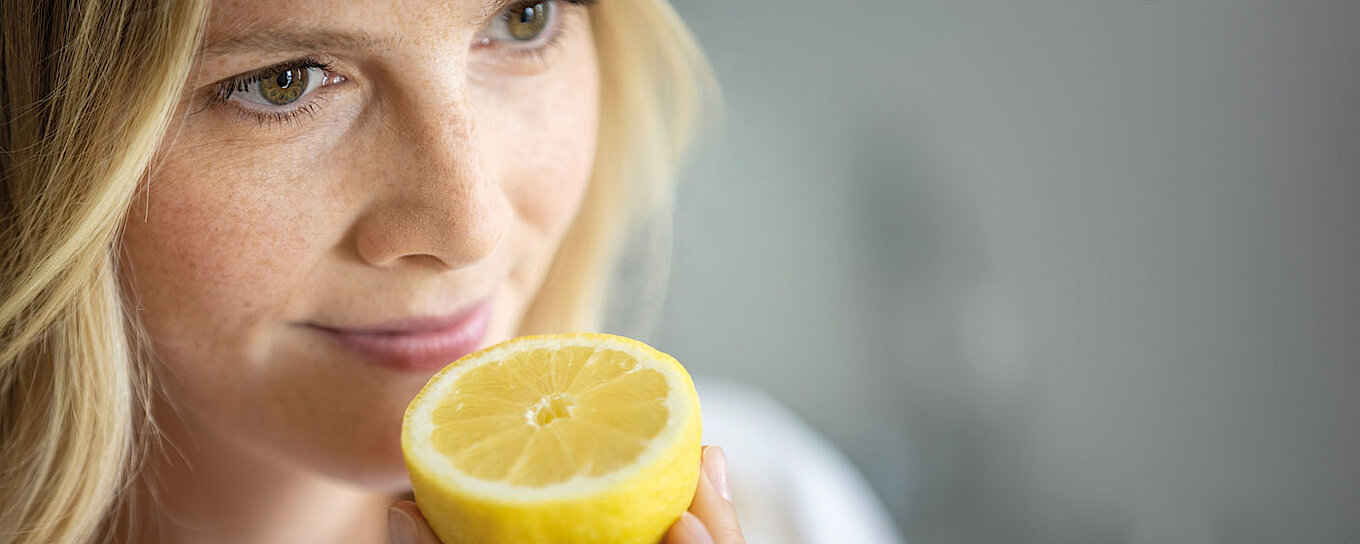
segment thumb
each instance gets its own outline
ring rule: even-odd
[[[431,529],[415,503],[411,501],[401,500],[393,504],[389,509],[389,532],[391,544],[441,544],[441,542]]]

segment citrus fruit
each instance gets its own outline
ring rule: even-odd
[[[700,405],[690,377],[675,359],[636,340],[606,334],[580,333],[517,338],[467,355],[435,374],[410,404],[403,422],[402,447],[417,504],[438,536],[447,543],[656,543],[690,505],[700,472]]]

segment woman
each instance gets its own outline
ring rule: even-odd
[[[601,282],[630,223],[664,209],[666,184],[705,86],[703,63],[689,36],[663,0],[564,1],[436,0],[393,2],[137,1],[5,2],[0,63],[0,248],[0,542],[436,542],[409,496],[398,441],[402,409],[437,366],[477,347],[522,334],[594,328],[603,289]],[[669,542],[740,542],[720,449],[708,448],[694,504],[666,536]]]

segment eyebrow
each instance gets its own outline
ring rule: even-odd
[[[242,52],[290,52],[328,50],[384,50],[394,48],[399,40],[394,38],[362,32],[330,31],[315,30],[307,31],[292,31],[269,29],[253,31],[210,43],[204,49],[204,56],[217,56]]]
[[[203,49],[204,56],[217,56],[242,52],[297,52],[327,50],[342,50],[355,51],[362,50],[377,51],[393,49],[401,42],[400,37],[385,36],[364,32],[325,30],[293,30],[286,28],[257,27],[250,25],[234,36],[209,42]],[[495,16],[514,5],[521,0],[492,0],[477,11],[481,13],[477,26],[486,24]]]

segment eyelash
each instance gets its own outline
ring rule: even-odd
[[[331,71],[331,65],[314,57],[309,56],[266,67],[243,75],[236,76],[217,84],[208,105],[220,104],[228,105],[233,94],[238,91],[245,92],[250,85],[259,81],[265,76],[274,74],[284,70],[318,68],[328,73]],[[237,111],[254,119],[260,124],[297,122],[302,115],[314,115],[320,107],[320,98],[310,97],[306,103],[290,110],[282,111],[263,111],[251,110],[241,106],[233,106]]]
[[[244,92],[249,85],[258,81],[265,76],[285,70],[318,68],[329,73],[332,65],[311,56],[308,56],[259,69],[249,73],[232,77],[215,85],[213,94],[203,109],[215,105],[229,105],[233,93],[239,91]],[[299,121],[302,115],[312,116],[320,109],[323,99],[311,98],[308,102],[290,110],[269,112],[250,110],[241,106],[232,106],[238,112],[256,120],[259,125],[270,123],[285,124]],[[559,27],[543,44],[530,48],[513,50],[514,54],[529,58],[535,61],[541,61],[555,48],[560,46],[566,29]],[[511,10],[520,9],[544,1],[587,6],[595,4],[598,0],[527,0],[506,8],[497,18],[509,18]]]

